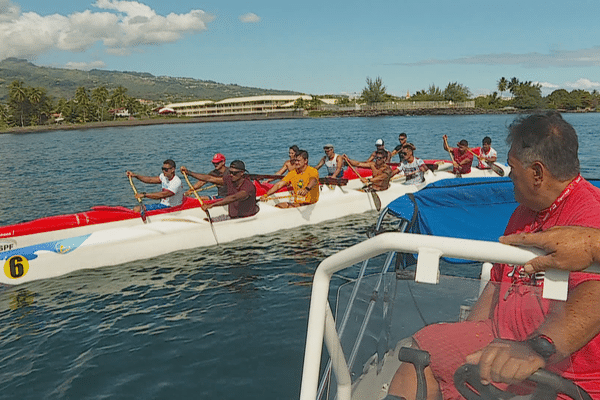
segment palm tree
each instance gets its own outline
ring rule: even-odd
[[[105,106],[108,98],[109,97],[109,93],[107,88],[103,86],[96,88],[92,91],[92,97],[91,95],[92,100],[96,106],[97,113],[98,117],[96,118],[100,121],[103,121],[104,111]]]
[[[110,97],[109,104],[115,111],[114,116],[115,120],[117,115],[116,109],[124,106],[127,100],[127,96],[126,95],[127,89],[122,86],[118,86],[118,87],[114,89]]]
[[[9,86],[9,95],[10,101],[15,107],[19,109],[20,123],[23,128],[24,125],[24,116],[26,104],[28,101],[28,97],[24,86],[24,82],[20,81],[13,81]]]
[[[513,96],[515,95],[515,91],[517,91],[520,83],[518,79],[515,77],[514,77],[508,82],[507,87],[509,91],[510,91]]]
[[[498,81],[498,85],[497,87],[501,94],[501,98],[503,96],[503,92],[507,90],[508,84],[507,78],[503,77]]]
[[[82,111],[83,123],[87,123],[87,113],[89,110],[90,101],[86,87],[78,87],[75,94],[75,100],[78,105],[78,108]]]

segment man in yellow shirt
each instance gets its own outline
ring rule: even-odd
[[[291,171],[279,182],[272,187],[266,194],[261,197],[261,201],[266,201],[270,195],[275,193],[284,186],[290,186],[293,194],[293,202],[279,203],[275,205],[280,208],[284,208],[297,207],[312,204],[317,202],[319,198],[319,177],[318,172],[315,168],[308,165],[308,152],[304,150],[300,150],[296,156],[296,169]]]

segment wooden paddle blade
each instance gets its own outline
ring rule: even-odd
[[[377,211],[381,211],[381,201],[376,191],[372,190],[370,192],[373,199],[374,204]]]
[[[492,162],[487,162],[488,166],[497,174],[501,177],[503,177],[505,174],[504,169]]]
[[[146,213],[146,209],[145,205],[141,202],[140,201],[141,211],[140,209],[141,218],[144,223],[146,223],[147,217]]]

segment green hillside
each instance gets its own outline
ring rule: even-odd
[[[240,97],[269,94],[297,94],[297,92],[246,87],[233,84],[225,84],[189,78],[182,78],[163,76],[157,77],[147,73],[97,70],[85,71],[59,68],[39,67],[27,61],[13,58],[8,58],[0,62],[0,101],[5,102],[8,97],[8,87],[10,83],[16,80],[22,81],[28,87],[44,87],[50,96],[69,99],[73,97],[77,88],[82,86],[88,89],[104,86],[110,91],[119,86],[123,86],[128,89],[127,94],[131,97],[168,103],[173,102],[204,99],[208,99],[216,101],[232,97]]]

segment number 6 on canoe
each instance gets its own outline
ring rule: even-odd
[[[146,209],[144,204],[143,203],[141,198],[136,198],[139,203],[140,207],[140,214],[141,218],[144,223],[147,223]],[[132,176],[130,175],[128,176],[130,184],[133,190],[135,195],[139,194],[138,193],[136,188],[132,180]]]
[[[195,196],[199,202],[202,207],[204,204],[193,185],[191,184],[187,175],[183,170],[182,173],[188,185],[193,192]],[[213,223],[212,219],[208,210],[203,210],[206,212],[209,223],[216,243],[219,244],[218,240]]]

